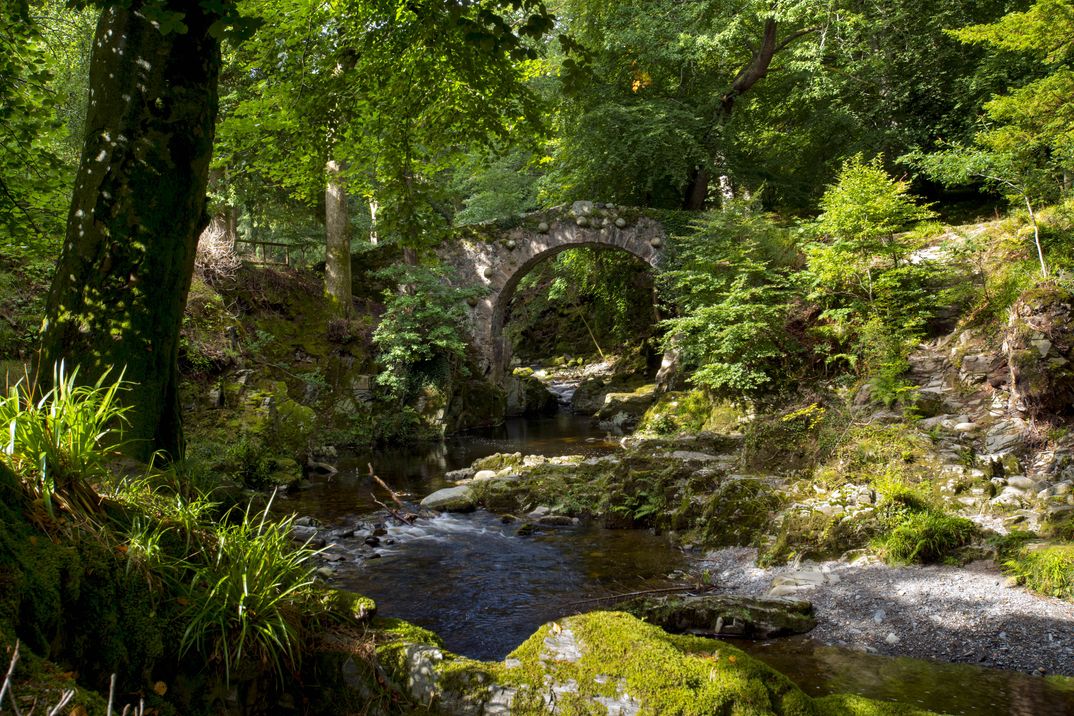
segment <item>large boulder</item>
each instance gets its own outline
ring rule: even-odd
[[[589,377],[580,382],[575,390],[571,399],[571,408],[574,413],[581,415],[593,415],[603,406],[605,395],[615,389],[600,377]]]
[[[632,428],[637,425],[646,412],[658,398],[655,384],[642,386],[631,392],[612,392],[605,395],[602,405],[595,415],[599,420],[614,423],[616,427],[625,428]]]
[[[419,505],[423,508],[440,512],[470,512],[476,509],[476,501],[472,488],[467,485],[453,487],[445,488],[432,493],[424,498]]]
[[[558,408],[558,401],[556,396],[539,380],[531,375],[515,374],[507,377],[505,381],[506,399],[506,416],[541,415],[554,413]]]
[[[459,383],[447,404],[443,419],[444,432],[452,433],[473,428],[494,426],[503,422],[507,403],[505,391],[489,382],[481,379],[470,379]]]
[[[423,707],[423,713],[463,716],[523,714],[653,714],[685,716],[689,714],[814,715],[860,714],[921,715],[927,713],[899,704],[873,702],[860,697],[831,696],[813,700],[786,677],[728,643],[689,635],[673,635],[623,612],[597,612],[569,617],[543,626],[502,662],[481,662],[447,652],[436,635],[402,622],[386,620],[377,640],[376,658],[390,685]]]

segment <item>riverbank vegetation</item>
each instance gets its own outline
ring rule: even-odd
[[[555,0],[377,3],[14,0],[0,8],[0,503],[0,643],[23,650],[10,690],[54,703],[70,687],[82,712],[102,712],[104,694],[161,713],[331,711],[306,685],[330,683],[356,711],[417,709],[404,684],[407,651],[430,637],[373,618],[370,600],[328,589],[316,549],[271,509],[278,490],[302,490],[344,450],[427,440],[568,404],[615,436],[637,430],[615,457],[486,461],[461,478],[467,501],[519,520],[519,535],[577,518],[668,533],[686,549],[752,545],[763,565],[870,553],[892,564],[996,560],[1014,580],[1046,596],[1074,599],[1074,439],[1069,428],[1074,398],[1074,163],[1070,0],[885,0],[872,4]],[[656,713],[722,708],[781,713],[869,713],[880,707],[837,696],[816,702],[739,653],[720,661],[714,647],[596,614],[575,622],[600,664],[616,663],[622,687]],[[466,661],[464,671],[494,670],[539,712],[545,668],[590,687],[597,675],[587,660],[560,670],[543,662],[541,631],[517,651],[523,677]],[[670,663],[685,682],[654,690],[655,671],[614,660],[633,646]],[[620,695],[611,681],[565,698],[580,709]]]

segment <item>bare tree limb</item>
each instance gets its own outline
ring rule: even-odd
[[[11,686],[11,680],[20,656],[20,642],[16,640],[14,649],[8,671],[2,685],[0,685],[0,705],[2,705],[4,694],[10,692],[9,699],[16,714],[18,716],[19,712]]]
[[[62,695],[60,701],[48,712],[48,716],[59,716],[63,708],[71,701],[75,694],[75,690],[66,690]]]

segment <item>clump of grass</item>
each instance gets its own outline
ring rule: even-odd
[[[306,547],[295,548],[291,542],[292,518],[277,522],[267,519],[271,500],[263,513],[251,515],[248,507],[234,524],[224,523],[217,527],[212,539],[215,543],[204,559],[191,562],[192,575],[188,587],[187,625],[181,641],[180,651],[185,654],[192,649],[222,664],[226,680],[230,680],[233,668],[243,659],[270,664],[282,681],[286,668],[297,664],[302,604],[313,582],[310,560],[316,552]]]
[[[107,465],[123,444],[122,433],[127,408],[120,405],[118,397],[124,386],[122,376],[111,382],[107,371],[91,386],[77,385],[78,368],[68,373],[62,362],[54,368],[52,388],[39,396],[30,380],[21,381],[0,399],[0,428],[6,428],[2,451],[12,468],[20,475],[43,504],[49,515],[54,517],[54,504],[59,498],[68,511],[92,512],[93,494],[88,485],[93,482],[106,482],[113,479]]]
[[[978,533],[977,526],[970,520],[931,510],[921,511],[908,511],[898,518],[890,532],[877,540],[876,545],[885,560],[892,564],[929,563],[941,561],[951,556],[954,551],[967,545]]]
[[[1070,600],[1074,600],[1074,544],[1058,544],[1047,546],[1026,545],[1003,563],[1003,569],[1031,590],[1046,595]]]

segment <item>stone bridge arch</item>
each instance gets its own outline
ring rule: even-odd
[[[570,206],[522,216],[517,226],[507,229],[498,229],[491,225],[471,226],[468,237],[455,241],[439,250],[440,259],[454,268],[454,280],[457,285],[486,287],[488,293],[470,304],[469,320],[472,342],[478,352],[480,365],[487,378],[495,382],[502,381],[511,351],[503,336],[506,309],[520,280],[537,264],[565,250],[586,246],[601,246],[624,250],[655,268],[659,263],[667,239],[662,225],[636,209],[579,201]]]

